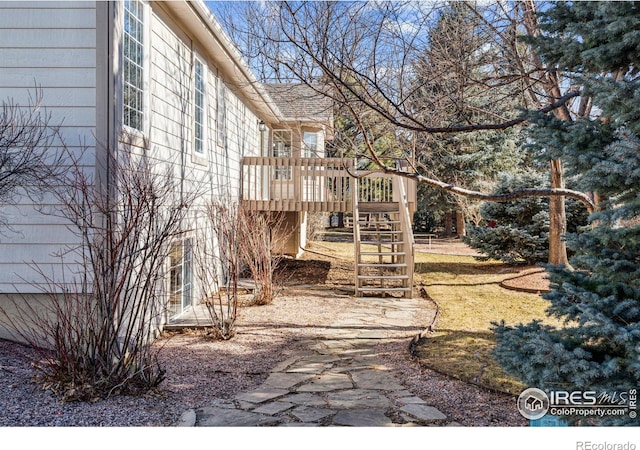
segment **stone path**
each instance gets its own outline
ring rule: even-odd
[[[408,338],[417,334],[413,319],[419,308],[425,307],[423,299],[361,298],[347,317],[341,317],[322,331],[322,338],[306,342],[307,350],[277,364],[263,384],[254,390],[236,395],[234,399],[217,399],[209,406],[186,411],[177,426],[407,426],[440,425],[447,423],[445,415],[403,387],[390,373],[377,356],[377,345],[387,339]]]

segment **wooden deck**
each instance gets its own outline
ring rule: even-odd
[[[331,158],[266,157],[244,157],[242,161],[242,202],[251,209],[261,211],[274,211],[347,212],[352,210],[353,179],[348,172],[352,173],[356,162],[352,159]]]
[[[248,208],[259,211],[353,212],[354,196],[357,190],[358,201],[363,204],[378,204],[377,208],[384,209],[391,203],[396,203],[400,201],[397,190],[393,189],[393,175],[382,173],[378,171],[355,172],[356,163],[354,159],[336,158],[266,157],[243,157],[242,162],[242,201]],[[415,210],[415,181],[404,179],[404,190],[407,194],[410,216]],[[358,183],[352,175],[358,175]]]

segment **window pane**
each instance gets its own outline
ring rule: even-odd
[[[137,0],[126,0],[124,4],[124,23],[122,76],[123,76],[123,124],[142,132],[143,120],[143,83],[144,78],[143,69],[143,10],[142,3]]]
[[[206,122],[205,109],[205,93],[204,70],[204,66],[199,60],[195,60],[194,73],[194,146],[193,148],[196,153],[204,154],[204,127]]]

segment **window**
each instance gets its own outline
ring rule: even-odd
[[[317,152],[318,146],[318,134],[315,132],[304,132],[303,137],[303,157],[310,158],[318,157],[319,156]]]
[[[191,292],[192,278],[192,244],[190,239],[186,239],[175,243],[171,247],[169,256],[170,260],[169,301],[168,307],[170,318],[181,313],[192,304],[192,296]]]
[[[273,132],[273,148],[272,155],[275,157],[284,157],[288,158],[292,156],[291,149],[291,131],[287,130],[279,130]],[[275,179],[280,180],[291,180],[291,167],[285,166],[276,166]]]
[[[124,5],[123,66],[123,125],[142,132],[144,127],[144,33],[144,4],[138,0],[125,0]]]
[[[206,149],[206,108],[205,104],[206,94],[206,88],[205,67],[201,61],[196,58],[194,65],[194,134],[193,151],[198,156],[204,156]]]
[[[225,145],[227,131],[226,126],[227,107],[226,94],[226,87],[220,78],[218,81],[218,92],[217,115],[217,123],[218,135],[217,139],[218,145],[223,146]]]

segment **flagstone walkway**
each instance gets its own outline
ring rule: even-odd
[[[406,338],[406,342],[417,333],[414,317],[420,308],[427,308],[423,299],[373,298],[360,298],[348,316],[339,318],[329,327],[322,329],[321,338],[306,342],[307,350],[295,355],[276,365],[264,383],[254,390],[237,394],[234,399],[217,399],[208,406],[186,411],[182,416],[178,426],[366,426],[411,426],[442,425],[447,423],[446,415],[403,387],[381,362],[377,354],[377,345],[389,339]]]

